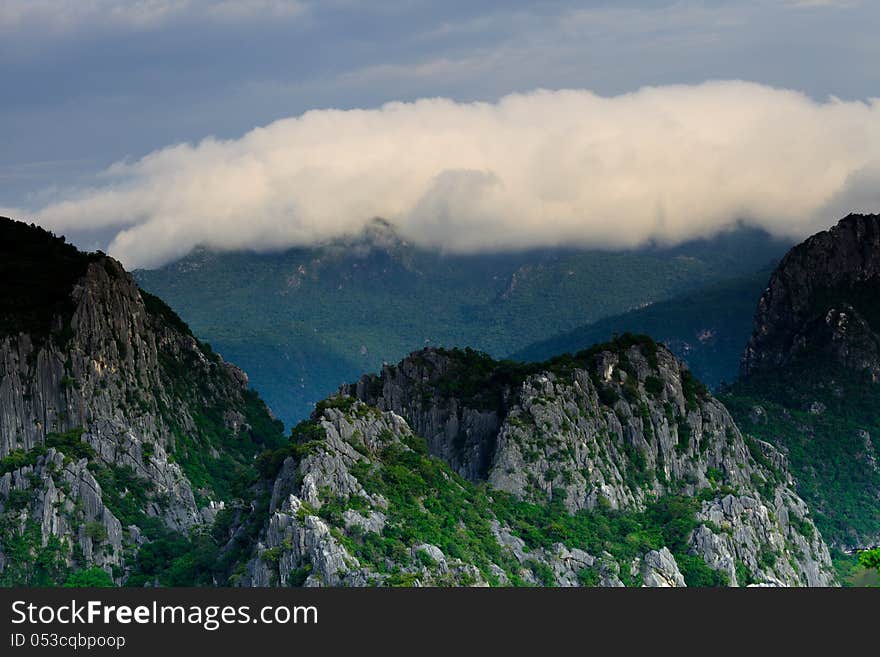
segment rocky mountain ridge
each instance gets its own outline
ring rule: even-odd
[[[754,331],[742,357],[742,377],[722,395],[741,428],[774,444],[788,455],[800,494],[810,505],[828,543],[848,552],[880,541],[880,472],[875,438],[880,432],[880,418],[876,412],[880,399],[880,215],[853,215],[845,217],[830,229],[816,234],[793,248],[774,271],[755,313]]]
[[[143,519],[156,519],[162,530],[183,533],[212,520],[224,493],[204,467],[219,458],[224,441],[240,444],[226,455],[226,459],[240,451],[253,453],[264,438],[253,435],[252,423],[270,423],[266,409],[247,388],[247,377],[195,339],[184,324],[161,301],[141,291],[117,261],[102,254],[82,255],[82,276],[57,272],[54,287],[68,287],[69,302],[58,306],[61,311],[0,335],[0,566],[11,561],[9,539],[32,533],[30,548],[54,545],[51,557],[69,570],[105,567],[121,583],[143,539]],[[31,285],[34,272],[52,271],[52,263],[21,257],[14,241],[5,241],[2,247],[7,278],[24,291]],[[47,252],[59,245],[58,237],[1,218],[2,229],[33,240]]]
[[[846,217],[829,230],[818,233],[792,249],[779,264],[758,304],[754,331],[742,359],[742,373],[747,375],[790,364],[804,358],[824,358],[854,371],[867,372],[875,382],[880,376],[880,312],[876,301],[880,298],[880,215],[853,215]]]
[[[312,421],[295,433],[292,450],[277,456],[268,517],[261,531],[257,558],[251,561],[239,583],[254,585],[295,581],[309,585],[398,583],[437,584],[651,585],[716,584],[828,585],[834,582],[827,550],[788,474],[784,456],[771,446],[742,436],[725,410],[668,351],[645,338],[626,338],[573,358],[524,370],[473,353],[423,349],[377,376],[367,376],[320,405]],[[427,473],[411,486],[405,502],[392,485],[403,462],[410,472]],[[634,546],[612,530],[601,540],[591,532],[618,523],[629,526]],[[456,509],[461,504],[461,524],[453,532],[435,517]],[[441,510],[432,505],[437,498],[449,501]],[[463,511],[468,507],[481,509],[475,518]]]

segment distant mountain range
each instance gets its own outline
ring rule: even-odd
[[[344,382],[424,346],[473,347],[497,357],[551,355],[547,349],[528,345],[606,318],[644,307],[646,328],[667,320],[673,313],[656,304],[682,294],[771,267],[791,245],[757,230],[743,229],[672,248],[648,248],[630,252],[550,250],[492,254],[454,255],[420,249],[403,241],[389,224],[377,219],[357,238],[265,255],[247,252],[217,253],[200,250],[162,269],[133,272],[141,287],[170,302],[198,335],[222,355],[243,367],[277,416],[290,426],[308,415],[316,403]],[[705,293],[696,304],[685,304],[672,328],[658,334],[714,385],[735,371],[738,353],[747,338],[753,304],[762,289],[754,277]],[[617,327],[640,328],[626,318],[594,326],[585,332],[586,339],[558,339],[564,350],[583,348],[597,339],[608,339]]]

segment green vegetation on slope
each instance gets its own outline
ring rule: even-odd
[[[687,556],[686,538],[697,525],[694,516],[699,507],[698,499],[669,496],[649,503],[644,512],[601,509],[570,514],[558,498],[542,506],[518,501],[508,494],[468,482],[454,473],[444,462],[428,455],[421,439],[410,442],[411,451],[391,446],[379,456],[379,467],[364,464],[354,473],[369,494],[381,494],[390,502],[386,527],[381,536],[371,533],[342,541],[361,559],[384,573],[386,558],[399,562],[406,559],[412,546],[421,543],[435,544],[448,556],[475,564],[489,581],[494,581],[488,565],[493,562],[503,567],[512,583],[521,584],[517,562],[503,552],[492,533],[490,524],[492,517],[511,528],[513,534],[524,540],[528,549],[551,548],[556,543],[598,554],[608,550],[621,565],[621,575],[627,584],[638,584],[628,575],[630,561],[648,551],[666,546],[676,555],[689,585],[721,585],[723,581],[699,559],[695,561]],[[325,505],[318,512],[332,522],[339,519],[344,509]]]
[[[64,558],[67,547],[59,538],[53,535],[43,545],[39,522],[29,519],[22,529],[20,519],[11,517],[7,512],[0,519],[0,536],[3,536],[3,550],[7,560],[6,566],[0,577],[0,587],[21,586],[36,587],[57,586],[63,583],[69,574]],[[10,498],[10,503],[15,511],[16,501]]]
[[[190,432],[181,427],[169,411],[164,416],[176,438],[172,456],[180,464],[196,493],[197,502],[207,502],[206,496],[198,492],[204,490],[215,500],[230,500],[242,492],[236,488],[237,482],[253,473],[253,457],[265,449],[282,444],[284,439],[281,423],[270,416],[264,404],[254,392],[248,391],[244,393],[245,404],[242,409],[245,419],[244,424],[236,434],[228,428],[224,421],[224,407],[218,404],[204,407],[194,415],[196,432]]]
[[[413,436],[370,455],[370,461],[360,461],[351,470],[368,494],[387,498],[386,523],[381,534],[361,531],[356,525],[346,530],[342,514],[348,509],[363,511],[370,506],[365,498],[333,498],[326,492],[316,513],[331,525],[334,537],[364,564],[369,564],[376,572],[390,575],[390,585],[410,585],[414,576],[400,572],[413,558],[410,548],[423,542],[438,546],[448,557],[476,565],[488,581],[499,583],[489,566],[493,563],[501,567],[513,585],[523,585],[519,563],[499,545],[490,526],[494,518],[525,542],[527,550],[550,549],[556,542],[598,555],[607,550],[621,567],[621,578],[629,585],[639,585],[639,579],[628,574],[632,560],[650,550],[668,547],[674,554],[687,583],[692,586],[716,586],[726,584],[722,575],[710,569],[700,558],[688,555],[687,538],[697,524],[695,517],[701,499],[669,495],[649,502],[644,511],[616,511],[604,508],[570,514],[559,499],[549,500],[547,504],[533,504],[516,500],[512,495],[473,483],[457,475],[444,461],[429,455],[423,439]],[[301,458],[320,447],[324,433],[315,421],[304,421],[294,430],[290,444],[260,457],[260,469],[269,484],[287,457]],[[582,584],[598,583],[598,571],[582,572]],[[552,583],[547,575],[535,561],[534,572],[539,581]]]
[[[572,353],[607,339],[612,335],[627,332],[647,334],[668,346],[673,353],[686,362],[699,379],[714,388],[724,382],[730,382],[736,379],[743,348],[752,332],[754,308],[770,277],[770,271],[764,270],[751,275],[710,285],[705,288],[642,308],[597,321],[569,332],[528,346],[512,354],[509,358],[525,362],[542,360],[564,353]]]
[[[829,364],[805,359],[794,366],[752,376],[735,384],[720,396],[741,429],[759,438],[783,447],[787,452],[800,494],[811,507],[815,520],[825,539],[838,545],[861,545],[880,536],[880,506],[876,503],[880,490],[880,474],[875,463],[871,441],[880,435],[880,387],[861,375]],[[765,413],[753,411],[759,405]]]
[[[880,571],[866,565],[860,558],[862,554],[876,551],[871,551],[860,553],[848,554],[838,550],[831,550],[832,558],[838,580],[843,587],[873,588],[880,588]]]
[[[89,445],[81,440],[83,430],[77,429],[63,434],[48,434],[45,443],[27,452],[13,452],[0,461],[0,474],[36,464],[39,457],[53,447],[64,455],[65,461],[87,459],[87,467],[101,488],[103,502],[120,522],[127,537],[128,527],[135,524],[146,541],[137,551],[128,538],[123,538],[131,571],[126,578],[126,585],[135,586],[156,583],[166,586],[212,585],[217,577],[224,577],[228,563],[220,558],[220,548],[226,540],[222,523],[215,523],[215,529],[200,528],[187,535],[169,529],[160,518],[147,515],[146,510],[152,502],[163,508],[167,503],[153,483],[141,477],[130,467],[108,464],[98,459]],[[0,519],[0,540],[8,561],[0,579],[0,586],[113,586],[113,581],[105,571],[87,565],[80,549],[53,535],[44,543],[37,520],[28,520],[21,530],[19,512],[32,503],[33,490],[19,490],[10,492]],[[86,533],[99,544],[106,539],[106,530],[100,522],[86,524]],[[256,470],[252,467],[236,469],[235,476],[251,481],[256,477]],[[69,515],[70,524],[77,525],[81,508],[74,504],[73,510],[59,509],[60,513]],[[72,569],[66,563],[67,555],[72,555]],[[42,486],[40,480],[33,480],[32,486]],[[59,480],[57,484],[63,489],[65,484]]]

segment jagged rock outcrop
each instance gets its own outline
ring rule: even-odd
[[[754,332],[742,358],[742,373],[747,375],[790,364],[802,357],[826,357],[835,363],[856,371],[868,371],[875,381],[880,377],[880,345],[877,300],[880,296],[880,215],[854,215],[843,219],[829,230],[818,233],[792,249],[775,270],[757,308]]]
[[[87,467],[87,459],[72,461],[52,447],[32,465],[0,475],[0,494],[6,514],[3,530],[7,540],[14,534],[36,543],[32,547],[43,548],[53,539],[57,541],[59,556],[75,544],[82,552],[82,558],[88,563],[119,573],[124,564],[123,545],[123,529],[119,520],[104,504],[101,487]],[[11,559],[3,565],[17,571],[27,569],[27,565]],[[7,561],[7,555],[0,553],[2,561]],[[66,568],[67,562],[58,565]]]
[[[328,408],[316,423],[305,448],[297,451],[301,457],[287,456],[273,484],[268,519],[257,546],[255,558],[250,561],[239,583],[248,586],[292,585],[317,586],[359,586],[404,583],[411,585],[488,585],[476,566],[447,556],[436,546],[424,543],[413,544],[390,569],[356,556],[351,550],[352,536],[379,535],[384,530],[389,502],[383,495],[368,492],[355,474],[371,467],[381,468],[381,453],[387,449],[411,450],[406,443],[415,437],[403,418],[359,404],[346,410]],[[353,505],[340,513],[328,508]]]
[[[58,556],[70,567],[115,566],[114,578],[121,583],[124,557],[121,545],[135,550],[142,537],[138,527],[116,531],[119,520],[105,522],[111,548],[98,551],[82,533],[81,519],[92,523],[98,513],[114,518],[105,505],[106,494],[91,475],[104,473],[106,481],[123,481],[144,493],[139,515],[158,518],[171,531],[184,532],[212,517],[211,502],[218,494],[206,481],[198,491],[186,473],[209,458],[201,450],[210,451],[222,435],[250,440],[250,427],[242,411],[247,405],[247,377],[194,338],[184,323],[159,300],[142,292],[118,262],[102,254],[83,254],[42,230],[0,218],[3,234],[28,243],[29,250],[24,256],[13,242],[3,243],[5,316],[0,333],[0,474],[9,482],[0,488],[0,556],[6,551],[14,526],[37,522],[42,546],[53,537],[59,541]],[[52,295],[48,311],[40,306],[39,299],[17,300],[31,287],[31,295]],[[77,459],[75,476],[69,458],[84,452],[87,458]],[[87,504],[85,510],[67,508],[79,500]],[[62,481],[74,492],[58,492]],[[10,504],[10,491],[17,491],[16,504]],[[30,282],[35,276],[45,289]],[[112,491],[118,499],[126,491]],[[25,491],[33,497],[24,503]]]
[[[596,360],[593,370],[579,369],[562,376],[549,372],[533,375],[523,383],[499,433],[488,481],[492,486],[529,499],[551,499],[556,492],[563,495],[568,509],[595,508],[601,501],[613,508],[629,508],[641,504],[646,497],[675,491],[691,495],[710,485],[710,477],[722,478],[731,486],[750,486],[750,477],[757,474],[743,439],[723,406],[703,389],[686,391],[687,386],[697,386],[686,369],[670,352],[660,347],[652,355],[653,365],[637,345],[621,352],[603,352]]]
[[[76,308],[69,320],[71,335],[63,346],[52,339],[35,343],[29,334],[0,337],[0,458],[15,450],[29,451],[41,444],[49,432],[61,433],[81,427],[88,429],[82,439],[92,444],[98,456],[106,462],[132,466],[144,477],[159,484],[159,491],[171,496],[169,524],[184,529],[199,520],[193,493],[178,464],[169,463],[164,449],[173,447],[174,438],[159,409],[177,405],[173,394],[167,388],[159,358],[180,358],[182,350],[195,356],[194,360],[209,368],[208,361],[193,338],[179,333],[148,312],[136,286],[118,263],[106,257],[89,265],[86,273],[71,292]],[[176,414],[185,430],[194,431],[195,425],[184,408]],[[154,446],[151,458],[144,458],[143,444]]]
[[[683,561],[694,583],[828,585],[834,582],[828,551],[789,475],[785,457],[772,446],[743,436],[726,411],[669,351],[645,338],[627,337],[566,360],[525,367],[490,362],[476,353],[425,349],[377,377],[365,377],[320,405],[313,422],[321,429],[304,456],[289,455],[272,483],[271,514],[261,532],[261,555],[249,562],[243,584],[297,581],[291,574],[311,567],[304,581],[310,584],[450,583],[449,573],[455,571],[443,549],[424,536],[390,549],[379,560],[365,547],[364,536],[374,534],[377,542],[409,533],[400,528],[400,501],[371,487],[400,462],[395,450],[414,452],[406,467],[419,471],[414,423],[430,431],[425,449],[472,481],[487,483],[490,500],[481,508],[489,527],[462,527],[460,531],[492,533],[494,557],[477,566],[473,554],[462,561],[478,567],[464,578],[468,583],[621,586],[684,586]],[[616,513],[643,524],[666,512],[693,528],[685,534],[634,556],[621,546],[615,554],[585,549],[589,544],[560,529],[560,540],[538,539],[520,514],[542,507],[556,519],[543,522],[563,528],[570,518],[582,518],[586,528]],[[415,502],[429,515],[425,500],[437,497],[454,499],[436,480]],[[492,417],[461,439],[461,418]],[[470,490],[475,484],[445,476],[455,490]],[[433,572],[420,562],[419,553],[440,567]]]
[[[774,271],[756,309],[753,334],[743,354],[740,379],[727,391],[725,400],[741,427],[788,452],[800,493],[809,504],[829,544],[849,551],[875,544],[880,538],[880,513],[876,510],[880,486],[873,445],[860,436],[878,429],[876,407],[880,400],[880,267],[880,215],[853,214],[791,249]]]
[[[473,481],[484,478],[491,464],[495,438],[501,425],[503,409],[500,405],[465,405],[454,395],[444,394],[439,385],[468,374],[460,372],[462,363],[435,350],[425,349],[395,365],[386,365],[380,377],[365,375],[355,384],[343,386],[339,393],[356,397],[383,410],[391,410],[407,418],[414,430],[427,440],[431,452],[449,463],[456,472]],[[509,390],[503,390],[501,394],[510,394]]]
[[[642,561],[641,571],[644,587],[656,587],[673,588],[686,586],[685,580],[679,569],[674,557],[667,547],[658,550],[653,550],[647,553]]]
[[[692,539],[693,550],[712,567],[725,572],[730,580],[742,585],[750,584],[753,580],[780,585],[826,586],[830,582],[828,568],[830,557],[828,549],[810,519],[806,505],[794,492],[790,481],[788,486],[775,489],[772,500],[765,501],[749,494],[738,495],[730,494],[704,505],[698,516],[705,523],[694,532]]]

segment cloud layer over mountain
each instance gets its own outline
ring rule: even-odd
[[[543,91],[505,96],[496,103],[463,104],[440,98],[389,104],[373,110],[316,110],[258,128],[237,139],[174,145],[110,168],[94,188],[78,191],[33,213],[38,222],[59,232],[90,230],[113,231],[109,251],[130,267],[156,266],[180,256],[198,244],[220,249],[274,249],[317,242],[357,231],[374,216],[386,217],[411,241],[453,251],[475,251],[558,245],[630,247],[653,241],[670,243],[713,234],[741,220],[778,234],[801,237],[852,211],[880,209],[880,100],[818,102],[796,92],[732,80],[699,85],[653,87],[614,97],[602,97],[585,90]]]

